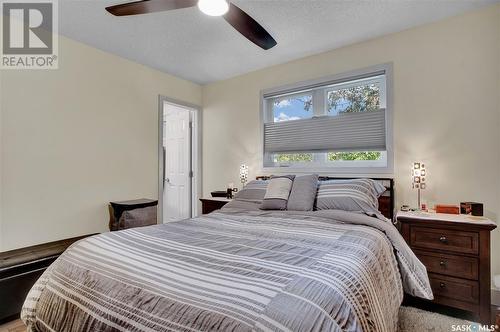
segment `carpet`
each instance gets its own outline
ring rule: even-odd
[[[444,315],[438,313],[427,311],[412,307],[407,307],[401,306],[399,313],[399,332],[442,332],[453,331],[452,326],[462,325],[467,327],[471,326],[470,331],[478,331],[479,325],[476,323],[461,319]],[[455,329],[455,331],[461,331],[456,329]]]

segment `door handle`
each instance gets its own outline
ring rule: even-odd
[[[165,179],[166,183],[170,184],[170,180],[171,179],[167,178]]]

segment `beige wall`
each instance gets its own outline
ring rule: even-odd
[[[60,36],[59,55],[59,70],[23,71],[1,71],[0,82],[1,99],[0,130],[0,188],[0,250],[6,250],[83,234],[107,230],[108,215],[106,201],[157,196],[157,140],[158,94],[201,105],[201,87],[197,85],[95,49]]]
[[[2,125],[3,113],[1,110],[1,103],[3,95],[1,87],[1,84],[3,75],[3,71],[1,69],[0,71],[0,252],[2,251],[3,245],[2,218],[2,197],[3,189],[2,182],[3,156],[3,129],[2,131],[3,126]]]
[[[429,186],[423,196],[428,203],[456,203],[466,199],[484,202],[487,215],[497,221],[500,215],[500,101],[498,97],[500,93],[500,4],[435,23],[258,71],[231,79],[203,86],[204,121],[203,140],[204,193],[223,188],[229,182],[238,182],[238,167],[241,162],[249,163],[251,176],[261,173],[262,158],[259,152],[259,91],[264,89],[389,62],[394,65],[394,120],[395,174],[398,205],[405,203],[415,204],[416,194],[410,188],[409,168],[412,161],[421,160],[427,163]],[[500,229],[493,233],[493,272],[500,275]]]

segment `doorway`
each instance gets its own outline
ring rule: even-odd
[[[200,185],[200,143],[200,112],[198,107],[160,96],[159,101],[159,194],[158,224],[186,219],[198,215],[198,206],[197,202],[198,194],[201,190]]]

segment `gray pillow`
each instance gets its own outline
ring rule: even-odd
[[[295,175],[285,175],[283,176],[272,176],[267,187],[265,196],[259,209],[266,210],[285,210],[287,206],[287,203]]]
[[[139,208],[137,209],[124,211],[121,216],[119,220],[119,229],[125,229],[145,226],[157,224],[157,206],[151,206],[149,207]]]
[[[351,179],[347,180],[334,180],[320,181],[316,201],[316,210],[334,209],[348,211],[359,212],[371,215],[380,216],[381,214],[378,210],[378,197],[386,190],[384,186],[378,182],[371,179]]]
[[[299,176],[295,177],[289,197],[287,205],[287,210],[302,211],[309,211],[313,210],[318,186],[318,174],[313,174],[311,175],[307,175]]]
[[[224,205],[223,209],[231,209],[231,208],[247,210],[259,210],[262,202],[264,198],[269,180],[252,180],[239,191],[235,194],[234,199],[225,205]]]
[[[251,201],[261,203],[264,198],[269,181],[270,180],[252,180],[239,191],[234,195],[234,200],[240,200]]]

